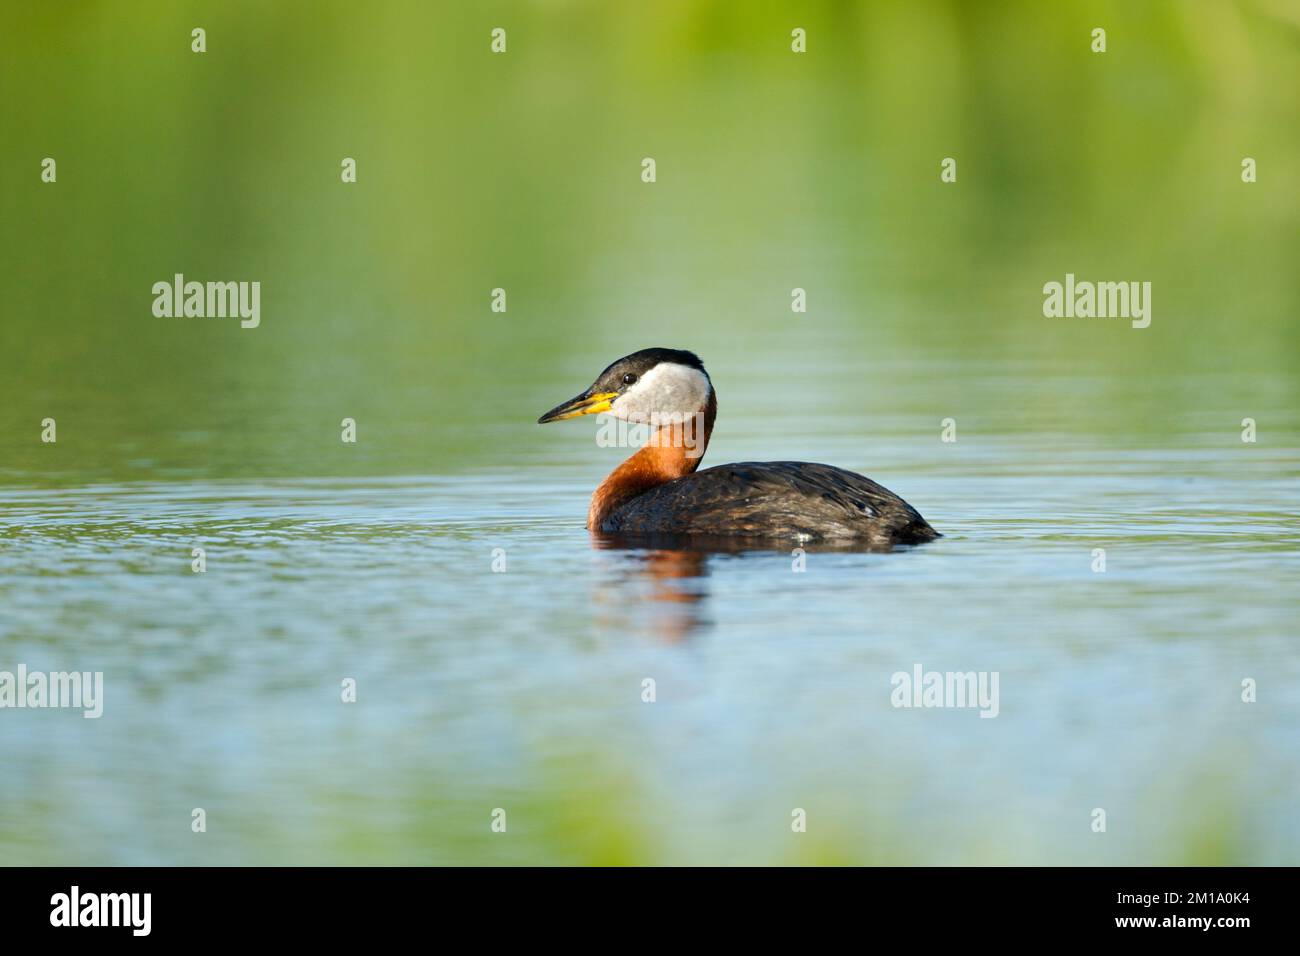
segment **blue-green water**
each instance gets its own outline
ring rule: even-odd
[[[4,490],[0,556],[6,656],[37,668],[104,671],[104,717],[49,710],[6,711],[3,716],[5,862],[923,862],[1295,862],[1300,669],[1293,624],[1297,610],[1296,448],[1244,443],[1225,409],[1221,428],[1142,445],[1050,431],[958,432],[955,444],[885,414],[804,415],[732,401],[706,462],[786,451],[867,471],[909,497],[947,536],[898,554],[808,553],[802,574],[789,553],[709,554],[604,548],[581,527],[589,487],[621,452],[595,447],[593,422],[503,428],[501,467],[391,478],[147,481]],[[923,668],[1000,673],[1000,713],[891,707],[891,674]],[[208,811],[207,833],[190,832],[192,808]],[[207,572],[192,573],[190,548],[206,549]],[[807,811],[808,833],[790,832],[792,809]],[[1258,681],[1258,702],[1241,701],[1243,678]],[[356,679],[357,702],[341,702],[340,682]],[[493,809],[506,809],[507,832],[490,831]],[[1107,833],[1090,830],[1096,807],[1107,810]],[[1106,549],[1105,573],[1094,572],[1094,548]],[[655,680],[655,702],[642,701],[643,679]]]

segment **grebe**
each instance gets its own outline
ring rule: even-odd
[[[616,468],[593,493],[586,528],[597,533],[690,535],[851,542],[879,549],[934,540],[940,535],[903,499],[862,475],[824,464],[797,462],[739,462],[696,471],[706,448],[717,413],[716,393],[700,359],[689,351],[649,347],[611,363],[583,393],[540,416],[539,424],[604,412],[633,423],[646,423],[655,428],[647,444]]]

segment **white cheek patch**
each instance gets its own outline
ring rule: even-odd
[[[644,375],[626,392],[612,403],[610,414],[627,421],[654,424],[679,424],[705,410],[711,389],[708,377],[698,369],[675,363],[661,362]]]

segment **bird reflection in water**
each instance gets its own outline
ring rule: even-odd
[[[599,604],[617,603],[617,621],[598,613],[598,623],[614,631],[627,629],[629,617],[642,623],[650,637],[665,644],[684,643],[710,623],[705,614],[710,552],[699,545],[683,546],[680,542],[610,534],[592,534],[593,546],[599,550],[618,553],[618,560],[611,565],[614,577],[612,594],[603,590],[596,596]],[[635,606],[636,612],[628,615],[629,606]]]
[[[596,605],[618,604],[617,618],[598,616],[597,623],[605,633],[627,630],[630,621],[649,621],[651,636],[666,643],[681,643],[713,623],[706,613],[711,564],[730,558],[775,559],[787,563],[805,547],[802,543],[765,539],[747,539],[724,535],[597,533],[590,535],[594,549],[618,555],[609,565],[613,575],[613,592],[608,591],[609,577],[593,598]],[[867,554],[913,550],[909,548],[880,548],[860,540],[816,544],[817,554]],[[629,607],[635,607],[635,613],[628,614]]]

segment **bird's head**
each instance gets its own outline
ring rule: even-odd
[[[689,351],[661,348],[649,348],[632,353],[610,364],[584,392],[550,410],[538,419],[539,424],[604,412],[630,422],[656,425],[681,423],[705,410],[712,394],[712,385],[700,359]]]

